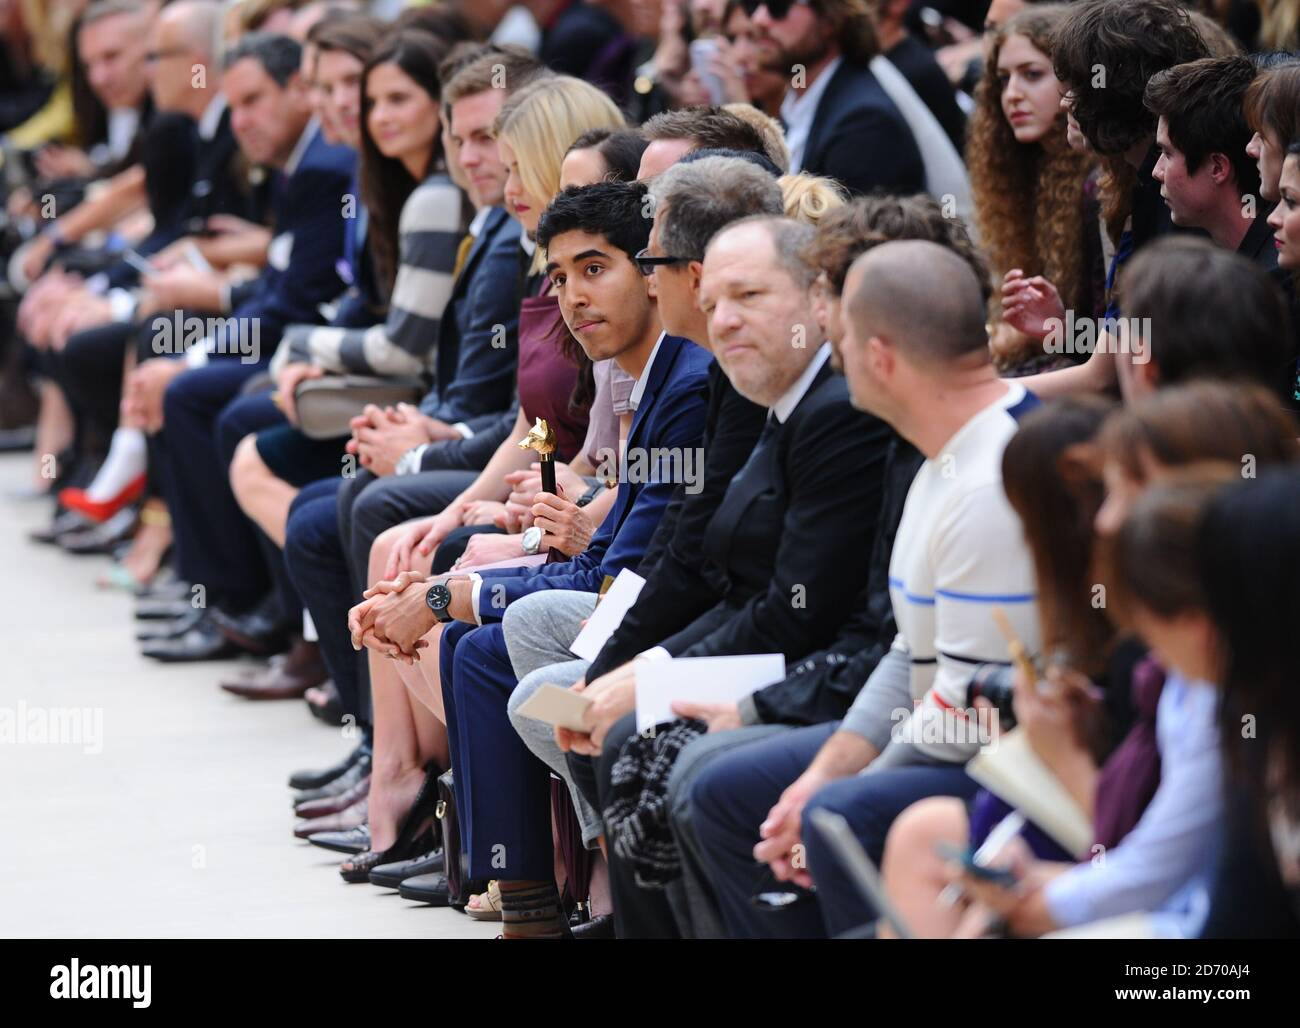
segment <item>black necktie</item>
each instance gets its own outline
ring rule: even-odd
[[[769,448],[772,440],[781,424],[773,413],[769,410],[764,427],[757,440],[754,448],[747,460],[735,477],[740,478],[750,471],[755,465],[760,455]]]

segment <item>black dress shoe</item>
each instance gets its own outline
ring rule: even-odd
[[[371,838],[368,824],[341,831],[321,832],[308,837],[307,841],[312,844],[331,851],[355,855],[368,851]]]
[[[570,925],[571,936],[575,939],[615,939],[615,931],[612,915],[600,915],[587,921]]]
[[[288,648],[293,623],[286,621],[276,599],[273,595],[248,611],[237,615],[214,609],[212,615],[214,625],[223,636],[242,649],[259,656],[268,656],[282,652]]]
[[[329,783],[343,774],[365,755],[370,754],[370,743],[364,742],[358,746],[341,762],[323,770],[305,770],[294,772],[289,779],[289,787],[299,790],[309,790],[319,788]]]
[[[398,887],[399,895],[403,898],[439,907],[449,907],[450,892],[445,872],[432,872],[402,880]]]
[[[183,597],[147,598],[138,601],[135,608],[135,619],[140,620],[176,620],[197,609],[193,604],[192,597],[187,595]]]
[[[44,544],[56,544],[60,538],[69,533],[83,531],[94,524],[77,512],[64,510],[60,512],[54,517],[49,525],[42,529],[33,530],[28,537],[31,541]]]
[[[65,533],[57,537],[55,541],[64,551],[76,555],[98,555],[111,554],[121,543],[130,539],[138,519],[138,510],[134,505],[118,511],[105,521],[80,530]]]
[[[320,787],[296,793],[292,798],[295,806],[311,801],[336,796],[349,790],[371,773],[372,754],[367,750],[349,767],[344,772]]]
[[[201,608],[191,608],[188,613],[172,620],[160,620],[147,622],[151,626],[136,633],[137,642],[148,642],[178,638],[195,626],[203,619],[205,611]]]
[[[404,880],[415,877],[445,870],[445,863],[442,851],[438,849],[407,860],[378,865],[369,872],[369,883],[385,888],[398,889]]]
[[[195,625],[176,638],[158,640],[144,644],[141,649],[142,655],[164,662],[197,662],[231,658],[238,654],[238,650],[215,629],[209,618],[202,617]]]
[[[165,567],[155,577],[150,583],[137,587],[134,594],[137,600],[184,600],[189,603],[193,595],[190,583],[178,578]]]

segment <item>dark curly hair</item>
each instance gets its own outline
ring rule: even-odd
[[[1156,117],[1142,105],[1147,82],[1156,72],[1211,55],[1209,46],[1184,7],[1175,0],[1089,0],[1072,6],[1056,37],[1053,58],[1055,73],[1065,88],[1073,95],[1073,114],[1082,132],[1098,155],[1122,156],[1137,144],[1154,138]]]

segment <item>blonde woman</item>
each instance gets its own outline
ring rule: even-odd
[[[802,172],[794,175],[787,174],[777,180],[782,192],[785,216],[805,222],[816,228],[823,216],[848,202],[846,192],[840,184],[833,179]]]
[[[379,536],[372,547],[367,584],[388,590],[403,572],[429,573],[439,545],[462,526],[491,525],[504,510],[514,482],[528,473],[533,454],[517,446],[537,417],[544,417],[557,434],[558,483],[567,496],[580,496],[587,486],[580,476],[596,470],[581,459],[593,400],[589,360],[563,324],[557,301],[535,257],[525,283],[519,325],[519,415],[515,426],[476,480],[440,513],[396,526]],[[410,667],[390,658],[382,646],[369,653],[375,739],[370,796],[370,850],[344,863],[339,871],[346,881],[364,881],[376,865],[417,856],[407,815],[424,783],[426,763],[446,764],[446,736],[437,656],[440,628],[426,636],[421,662]],[[573,142],[591,129],[624,129],[624,118],[607,95],[579,79],[553,75],[530,83],[508,99],[495,125],[499,154],[509,173],[505,189],[506,206],[528,235],[527,252],[543,211],[562,185],[586,183],[562,179],[563,160]],[[613,490],[581,509],[562,500],[564,523],[554,548],[580,552],[613,502]],[[349,616],[357,643],[369,603],[363,601]],[[512,536],[514,553],[523,559],[518,536]]]

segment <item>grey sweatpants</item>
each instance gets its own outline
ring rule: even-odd
[[[604,830],[602,817],[579,792],[572,781],[564,755],[556,743],[553,726],[519,714],[518,709],[541,685],[549,683],[566,688],[585,675],[589,662],[576,658],[568,648],[580,630],[581,621],[591,616],[596,604],[597,594],[564,590],[543,590],[523,597],[507,607],[503,620],[503,633],[514,671],[520,680],[508,703],[508,713],[512,724],[530,750],[568,784],[582,829],[583,840],[589,850],[597,848],[597,840]]]

